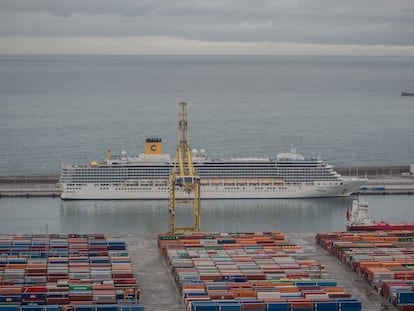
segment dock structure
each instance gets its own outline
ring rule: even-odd
[[[406,174],[410,174],[410,169],[411,169],[410,165],[396,165],[392,166],[372,166],[350,167],[335,167],[336,171],[343,176],[355,176],[371,178],[378,178],[384,176],[401,176]]]
[[[54,175],[48,176],[4,176],[0,177],[0,196],[9,197],[51,197],[60,196],[59,177]]]

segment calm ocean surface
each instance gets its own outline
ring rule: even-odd
[[[155,233],[168,231],[168,201],[62,201],[58,198],[0,198],[1,215],[0,220],[0,233],[55,233],[64,232],[93,233],[98,232],[123,234],[128,233]],[[230,232],[263,231],[302,232],[315,232],[345,230],[345,217],[346,209],[352,205],[352,198],[327,198],[325,199],[255,200],[212,200],[202,201],[201,208],[202,222],[201,231]],[[390,196],[369,196],[363,197],[369,202],[371,218],[378,221],[384,220],[390,222],[414,222],[413,203],[414,196],[402,195]],[[177,217],[178,226],[192,226],[192,207],[187,210],[181,210]]]
[[[192,148],[204,149],[210,157],[234,156],[255,156],[272,157],[294,145],[303,155],[318,156],[335,166],[388,165],[414,163],[414,97],[400,97],[401,91],[414,92],[414,58],[374,57],[278,57],[129,56],[54,56],[0,56],[0,175],[30,175],[59,174],[61,163],[88,163],[93,159],[102,160],[109,148],[115,153],[125,150],[129,153],[142,153],[146,137],[160,136],[164,140],[164,152],[174,154],[177,142],[177,102],[183,100],[189,102],[190,142]]]
[[[174,154],[177,142],[177,101],[189,101],[190,143],[193,148],[204,149],[210,157],[241,156],[272,157],[293,145],[304,155],[319,156],[333,166],[397,165],[414,163],[414,97],[400,97],[401,91],[414,92],[414,57],[335,57],[157,56],[0,56],[0,175],[36,175],[59,174],[61,163],[87,163],[105,158],[107,148],[118,154],[123,150],[134,154],[143,152],[145,139],[156,136],[163,137],[164,152]],[[59,199],[12,199],[0,198],[0,232],[155,232],[167,230],[167,202],[111,201],[64,202]],[[203,231],[273,230],[311,232],[343,229],[345,211],[352,199],[209,201],[203,204]],[[414,221],[413,196],[368,196],[373,219],[392,221]]]

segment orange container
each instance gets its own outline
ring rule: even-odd
[[[232,295],[236,298],[256,298],[256,292],[252,290],[244,289],[231,289],[230,291]]]

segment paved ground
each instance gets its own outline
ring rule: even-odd
[[[184,311],[185,307],[182,301],[181,297],[164,259],[160,253],[157,244],[157,235],[149,234],[139,234],[135,235],[128,235],[123,237],[126,241],[131,259],[141,292],[141,301],[146,311],[157,311],[161,310],[176,311]],[[356,274],[327,252],[317,245],[314,238],[315,234],[309,233],[288,233],[284,235],[291,242],[300,245],[307,257],[316,260],[325,266],[329,278],[335,279],[340,287],[344,288],[347,293],[351,293],[357,299],[362,302],[362,310],[367,311],[386,311],[390,310],[395,311],[395,309],[357,276]]]
[[[132,264],[133,264],[137,279],[139,288],[141,291],[140,302],[144,307],[145,311],[158,311],[162,310],[175,311],[179,311],[186,310],[181,297],[164,259],[160,253],[157,244],[157,235],[142,234],[138,235],[129,235],[124,237],[127,244]]]

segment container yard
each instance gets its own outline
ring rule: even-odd
[[[277,232],[270,233],[214,234],[208,233],[188,235],[165,234],[158,237],[159,248],[168,263],[175,282],[185,303],[187,310],[255,310],[259,311],[284,310],[328,310],[362,310],[361,302],[339,286],[335,280],[326,278],[323,264],[306,256],[300,246],[288,242],[282,233]]]
[[[138,311],[143,310],[143,306],[138,303],[139,292],[126,245],[125,241],[98,234],[91,235],[69,234],[54,234],[52,235],[0,235],[0,310],[5,311],[25,310],[38,311],[70,310],[75,309],[85,311]]]
[[[353,271],[362,280],[374,289],[387,301],[399,310],[404,311],[414,310],[414,231],[379,231],[375,232],[366,232],[352,233],[344,232],[320,233],[316,235],[316,242],[339,260],[343,264]]]
[[[317,245],[313,233],[290,233],[286,235],[279,232],[257,234],[247,233],[242,234],[214,233],[195,234],[191,236],[180,235],[131,234],[120,237],[113,237],[96,234],[0,235],[0,311],[40,311],[47,310],[54,311],[66,309],[72,304],[76,310],[89,311],[138,311],[169,310],[173,311],[196,310],[334,310],[396,310],[390,303],[340,261]],[[410,298],[406,295],[399,295],[400,302]],[[406,286],[401,279],[395,282],[402,286]]]

